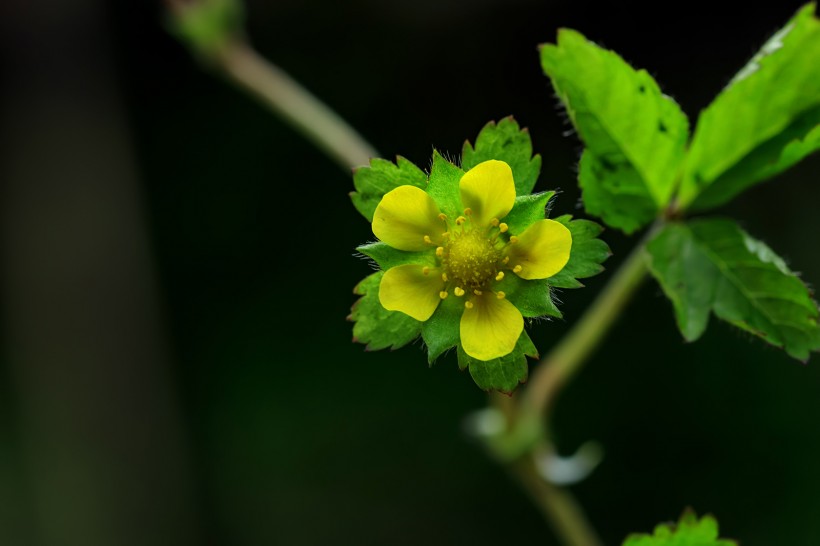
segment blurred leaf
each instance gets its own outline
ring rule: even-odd
[[[736,541],[717,538],[719,534],[718,524],[714,517],[708,515],[704,516],[699,520],[693,511],[687,509],[681,517],[677,524],[661,524],[656,526],[652,535],[642,534],[631,534],[624,542],[622,546],[737,546]]]
[[[459,188],[459,184],[464,171],[443,157],[437,150],[433,152],[433,162],[426,191],[435,201],[438,205],[440,210],[451,218],[455,218],[462,214],[462,206]]]
[[[527,381],[528,377],[528,365],[526,356],[538,358],[538,352],[527,333],[523,331],[513,351],[508,355],[487,361],[483,361],[475,359],[466,354],[459,343],[457,353],[460,370],[468,368],[473,379],[480,388],[486,391],[497,391],[508,394],[512,393],[518,385]]]
[[[752,238],[730,220],[710,219],[694,221],[688,224],[671,224],[664,227],[647,246],[651,270],[674,305],[679,328],[688,342],[697,339],[707,327],[710,310],[718,317],[758,336],[771,344],[784,349],[791,357],[807,361],[810,352],[820,349],[820,329],[818,325],[818,309],[807,288],[776,254],[761,242]]]
[[[555,195],[555,191],[551,191],[533,194],[521,195],[516,197],[514,205],[511,211],[503,220],[509,227],[509,233],[512,235],[519,235],[528,227],[537,221],[545,218],[546,214],[546,208],[550,199]]]
[[[482,129],[477,138],[474,146],[468,141],[464,143],[462,154],[462,167],[465,171],[470,169],[482,162],[494,159],[506,162],[510,167],[513,173],[517,195],[525,195],[530,193],[534,187],[540,172],[541,159],[539,155],[532,156],[532,145],[528,129],[520,129],[514,118],[510,116],[496,123],[491,121]]]
[[[809,3],[789,23],[772,37],[714,101],[700,115],[686,163],[680,194],[681,205],[699,209],[706,209],[726,202],[747,188],[784,170],[820,147],[820,21],[814,15],[814,5]]]
[[[585,286],[576,279],[588,278],[603,272],[604,268],[601,264],[612,255],[611,250],[605,242],[597,238],[604,230],[598,223],[583,219],[573,220],[571,215],[565,215],[554,219],[567,227],[572,235],[572,244],[569,261],[559,273],[548,279],[550,285],[557,288],[579,288]]]
[[[378,291],[383,272],[379,271],[367,277],[356,286],[354,293],[363,296],[353,304],[349,319],[355,322],[353,329],[354,342],[367,344],[367,350],[378,350],[386,348],[396,349],[405,345],[417,337],[421,330],[421,323],[404,313],[386,310],[379,301]]]
[[[557,45],[547,44],[541,48],[542,66],[586,147],[581,162],[579,179],[587,212],[600,217],[609,225],[630,233],[653,220],[659,210],[669,203],[682,162],[688,137],[688,121],[676,103],[662,93],[653,78],[644,70],[636,71],[615,53],[601,48],[574,31],[563,29],[559,31]]]
[[[399,265],[410,264],[418,264],[436,266],[435,254],[429,251],[414,252],[397,250],[382,242],[376,242],[358,246],[356,250],[375,261],[381,269],[386,270]]]
[[[426,174],[411,162],[398,155],[396,164],[386,160],[377,158],[371,159],[370,166],[354,169],[354,186],[356,191],[349,193],[356,209],[371,223],[375,210],[384,195],[390,191],[402,185],[409,185],[425,189],[427,182]]]

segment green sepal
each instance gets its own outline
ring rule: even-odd
[[[660,524],[656,526],[652,535],[644,534],[633,534],[626,538],[621,546],[738,546],[734,540],[720,539],[718,524],[715,518],[710,515],[706,515],[699,519],[691,509],[687,509],[677,523]]]
[[[772,345],[783,348],[790,356],[803,361],[808,359],[810,352],[820,350],[820,328],[818,324],[818,309],[807,288],[776,254],[763,243],[751,237],[729,219],[706,219],[685,224],[679,223],[666,225],[647,245],[649,268],[674,306],[678,327],[687,341],[693,341],[700,337],[707,327],[710,313],[761,338]]]
[[[379,265],[382,270],[387,270],[398,265],[413,264],[436,266],[435,250],[416,252],[404,251],[396,249],[382,242],[374,242],[357,247],[356,250],[362,254],[370,258]]]
[[[427,185],[427,178],[424,172],[407,159],[397,155],[397,160],[395,164],[387,160],[378,158],[371,159],[369,167],[361,167],[353,170],[353,176],[355,191],[349,194],[356,209],[371,223],[375,210],[384,195],[390,191],[402,185],[409,185],[425,189]]]
[[[546,214],[546,210],[549,202],[555,194],[554,190],[540,193],[523,195],[516,197],[513,208],[510,212],[503,220],[508,226],[510,235],[519,235],[535,222],[545,218]]]
[[[460,195],[459,184],[464,171],[442,156],[439,152],[434,150],[432,166],[426,191],[432,197],[439,207],[439,210],[451,218],[456,218],[462,214],[463,208]]]
[[[687,157],[679,198],[681,208],[704,210],[725,203],[749,187],[779,173],[820,148],[820,21],[814,16],[815,4],[808,4],[799,11],[785,27],[775,34],[706,109],[700,115]]]
[[[572,237],[572,243],[569,261],[559,273],[548,279],[550,285],[557,288],[580,288],[585,286],[577,280],[591,277],[603,272],[604,268],[601,264],[612,255],[610,248],[605,242],[597,238],[603,231],[603,227],[592,221],[580,219],[572,220],[571,214],[555,218],[554,220],[563,224],[570,230]]]
[[[532,191],[539,175],[541,166],[541,155],[533,155],[531,139],[527,128],[521,129],[513,117],[509,116],[496,123],[491,121],[483,127],[477,138],[474,146],[467,140],[464,145],[462,152],[462,168],[466,171],[487,160],[500,160],[506,162],[512,170],[517,195],[526,195]]]
[[[365,278],[354,288],[354,293],[363,296],[353,304],[348,320],[354,321],[353,332],[353,341],[366,344],[366,350],[378,350],[386,348],[397,349],[412,341],[420,334],[422,323],[403,313],[396,311],[388,311],[381,305],[378,295],[379,286],[384,272],[379,271]]]
[[[548,44],[541,47],[542,68],[550,78],[557,94],[586,147],[581,164],[580,179],[585,207],[589,213],[600,217],[609,225],[630,233],[650,222],[670,201],[684,156],[688,133],[688,120],[676,103],[662,93],[654,79],[644,70],[635,70],[615,53],[599,47],[574,30],[561,29],[558,34],[557,45]]]
[[[475,384],[485,391],[496,391],[511,395],[518,385],[527,381],[528,377],[528,369],[527,356],[538,359],[538,352],[525,330],[523,331],[511,353],[502,357],[486,361],[482,361],[469,356],[459,343],[457,351],[459,367],[462,371],[468,367]]]
[[[538,317],[549,316],[561,319],[562,314],[553,302],[549,283],[547,279],[526,280],[507,270],[503,279],[493,286],[494,292],[503,291],[508,299],[521,313],[525,317]]]
[[[171,33],[182,41],[202,60],[211,60],[216,55],[232,40],[242,33],[245,16],[243,3],[239,0],[200,0],[186,5],[180,9],[173,11],[173,16],[169,22]]]
[[[464,308],[463,300],[451,295],[440,303],[433,315],[422,326],[421,333],[428,350],[428,363],[432,364],[439,356],[459,343],[460,337],[460,321]]]

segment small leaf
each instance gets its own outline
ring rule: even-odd
[[[581,219],[573,220],[571,215],[565,215],[554,219],[567,227],[572,235],[572,244],[569,261],[560,272],[548,280],[550,285],[557,288],[580,288],[584,285],[577,280],[594,276],[602,272],[604,268],[601,264],[612,255],[608,245],[603,241],[597,238],[604,229],[595,222]]]
[[[806,361],[811,351],[820,350],[820,329],[818,325],[818,309],[807,288],[776,254],[763,243],[752,238],[731,221],[719,218],[665,226],[647,246],[650,269],[675,307],[677,323],[687,341],[697,340],[707,327],[710,311],[718,317],[758,336],[772,345],[783,348],[791,357]]]
[[[706,515],[699,519],[692,510],[686,510],[677,524],[661,524],[656,526],[652,535],[642,534],[632,534],[624,541],[622,546],[737,546],[736,541],[719,538],[718,523],[712,515]]]
[[[427,185],[427,178],[424,172],[409,161],[398,155],[396,164],[386,160],[377,158],[371,160],[369,167],[362,167],[354,170],[354,184],[356,191],[349,193],[356,209],[371,223],[375,210],[384,195],[390,191],[402,185],[411,185],[424,189]]]
[[[385,310],[379,301],[378,290],[383,273],[380,271],[367,277],[356,286],[354,293],[363,296],[352,306],[349,320],[355,321],[353,328],[354,341],[367,344],[367,350],[378,350],[386,348],[396,349],[405,345],[417,337],[421,330],[421,323],[401,312]]]
[[[459,185],[461,178],[464,174],[463,170],[443,157],[438,151],[434,151],[433,162],[426,191],[437,203],[441,211],[453,219],[461,214],[463,209],[460,196]]]
[[[455,297],[449,297],[442,301],[430,319],[423,323],[421,332],[424,341],[428,348],[428,363],[432,364],[441,354],[457,345],[460,339],[460,321],[464,308],[463,302]]]
[[[554,191],[517,196],[513,208],[510,212],[503,220],[509,227],[509,233],[512,235],[518,235],[524,231],[528,227],[537,221],[545,218],[547,206],[550,199],[555,195]]]
[[[525,317],[537,317],[548,316],[561,318],[562,314],[553,302],[549,283],[546,279],[530,280],[525,280],[508,271],[502,280],[494,286],[494,290],[504,292],[506,297],[521,313]]]
[[[601,48],[574,31],[563,29],[559,32],[557,45],[545,44],[541,50],[542,66],[586,147],[581,164],[579,177],[586,211],[600,217],[608,224],[629,233],[650,222],[663,207],[667,206],[672,196],[688,138],[688,121],[676,103],[662,93],[654,79],[644,70],[635,70],[615,53]]]
[[[800,10],[788,24],[773,36],[713,102],[700,115],[686,163],[679,198],[682,207],[703,210],[725,203],[749,187],[779,173],[820,148],[820,21],[814,15],[814,4],[809,4]]]
[[[482,162],[493,159],[506,162],[510,167],[513,173],[517,195],[525,195],[531,193],[540,172],[541,160],[539,155],[532,156],[532,145],[528,129],[520,129],[514,118],[510,116],[498,122],[490,122],[481,130],[473,147],[468,140],[464,143],[462,154],[462,169],[468,170]]]
[[[372,259],[380,266],[383,271],[399,265],[410,264],[417,264],[435,266],[436,264],[434,252],[430,251],[424,252],[413,252],[397,250],[382,242],[376,242],[363,245],[356,248],[357,251]]]
[[[528,365],[526,356],[537,358],[537,351],[527,333],[523,331],[513,351],[508,355],[487,361],[483,361],[475,359],[466,354],[459,343],[457,353],[460,370],[468,368],[473,379],[480,388],[486,391],[497,391],[507,394],[512,393],[518,385],[527,381],[528,377]]]

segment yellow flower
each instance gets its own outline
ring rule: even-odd
[[[569,230],[559,222],[547,219],[538,220],[517,236],[511,236],[504,220],[513,208],[516,196],[512,170],[504,161],[490,160],[477,165],[462,176],[459,185],[462,215],[452,219],[442,213],[434,199],[422,189],[407,185],[398,187],[384,195],[373,216],[372,231],[381,241],[398,250],[430,253],[436,257],[429,265],[409,264],[392,267],[385,272],[379,288],[379,300],[386,310],[402,312],[420,321],[429,320],[443,299],[451,297],[464,299],[464,309],[460,322],[460,338],[463,349],[471,357],[485,361],[509,354],[514,348],[522,332],[524,324],[521,312],[496,287],[505,275],[513,274],[525,280],[546,279],[558,273],[569,260],[572,238]]]

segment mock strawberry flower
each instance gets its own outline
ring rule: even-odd
[[[462,300],[464,308],[459,327],[461,347],[471,358],[486,361],[505,356],[513,351],[524,327],[523,315],[499,287],[505,275],[515,275],[524,280],[546,279],[559,273],[569,261],[573,235],[562,223],[547,219],[537,220],[518,235],[511,235],[504,220],[513,208],[516,198],[512,168],[502,160],[483,161],[465,173],[459,181],[460,215],[454,218],[442,213],[434,198],[418,186],[402,185],[385,194],[375,209],[372,222],[373,233],[384,243],[397,250],[417,253],[418,262],[394,266],[385,271],[378,290],[379,302],[387,310],[398,311],[422,322],[429,320],[443,300],[451,297]]]

